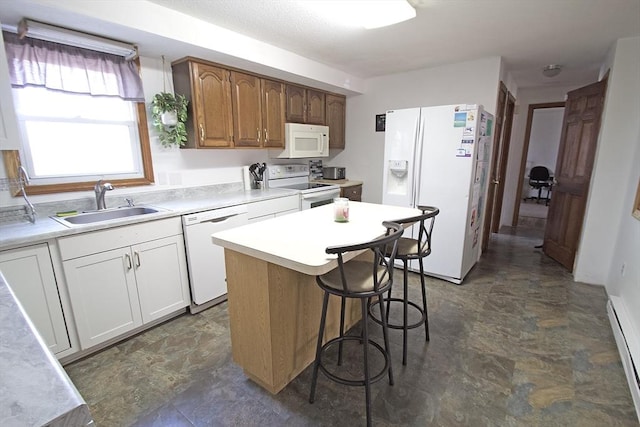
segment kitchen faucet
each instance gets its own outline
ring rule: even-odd
[[[96,197],[97,210],[102,210],[106,209],[105,196],[106,191],[115,189],[114,188],[111,183],[105,183],[103,184],[102,180],[99,180],[94,187],[94,190]]]

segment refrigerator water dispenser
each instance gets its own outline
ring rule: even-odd
[[[409,189],[408,168],[408,161],[404,160],[389,160],[387,182],[387,193],[393,194],[404,195],[408,194]]]

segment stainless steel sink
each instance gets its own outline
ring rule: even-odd
[[[72,216],[62,217],[51,217],[64,225],[84,225],[108,221],[132,217],[135,216],[146,215],[161,212],[162,210],[158,208],[135,206],[137,207],[125,207],[113,209],[96,211],[83,213]]]

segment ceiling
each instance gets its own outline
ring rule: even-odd
[[[502,56],[506,70],[519,88],[590,83],[596,80],[607,51],[618,38],[640,36],[640,0],[408,0],[417,8],[416,18],[393,26],[371,30],[343,27],[325,20],[304,8],[303,3],[315,0],[149,0],[151,2],[281,48],[360,78],[367,78],[493,56]],[[34,0],[0,0],[0,22],[15,25],[22,16],[106,36],[120,35],[122,39],[138,43],[141,55],[159,57],[164,54],[171,58],[171,41],[139,32],[134,28],[125,28],[42,6],[45,2]],[[559,64],[564,67],[559,76],[551,78],[542,77],[541,70],[547,64]],[[184,46],[176,46],[174,59],[184,55]]]
[[[640,35],[640,0],[409,0],[417,9],[417,18],[393,26],[372,30],[341,27],[316,16],[302,5],[300,0],[150,0],[153,2],[277,46],[357,76],[366,78],[492,56],[501,56],[519,87],[561,84],[577,81],[591,82],[596,78],[607,51],[618,38]],[[543,77],[540,70],[547,64],[563,65],[563,72],[554,79]]]

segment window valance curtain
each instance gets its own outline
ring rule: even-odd
[[[3,32],[11,82],[12,87],[39,86],[66,92],[88,94],[96,96],[117,96],[130,101],[144,102],[142,83],[135,62],[126,60],[122,57],[118,56],[27,37],[20,39],[16,33]]]

